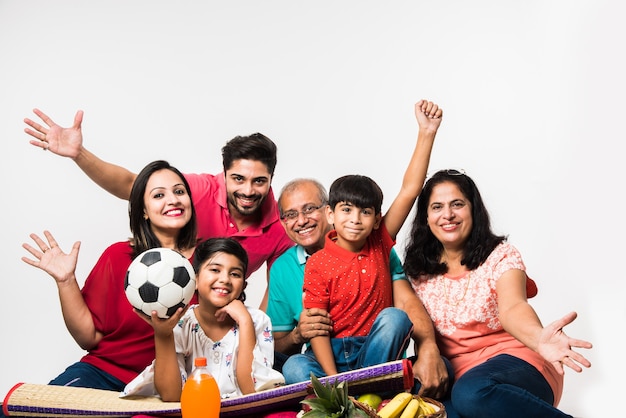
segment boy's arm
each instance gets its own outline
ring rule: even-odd
[[[310,340],[311,347],[316,359],[321,366],[324,371],[328,376],[337,374],[337,370],[331,345],[330,338],[323,336],[318,336],[320,337],[315,337]]]
[[[34,108],[34,113],[48,126],[46,127],[27,118],[23,120],[31,128],[25,128],[25,132],[34,138],[29,141],[34,146],[61,156],[72,158],[82,171],[97,184],[110,193],[121,199],[128,200],[136,175],[123,167],[112,164],[102,160],[83,147],[82,126],[83,111],[76,112],[73,127],[64,128],[56,124],[53,120],[40,110]]]
[[[437,131],[440,125],[443,112],[435,103],[422,100],[415,104],[415,113],[419,126],[417,141],[411,158],[403,179],[402,185],[399,194],[392,203],[384,218],[385,224],[389,233],[394,240],[405,221],[417,197],[421,191],[426,178],[432,148]]]

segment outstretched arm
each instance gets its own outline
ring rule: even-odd
[[[37,108],[34,112],[47,126],[42,125],[25,117],[24,122],[31,128],[25,128],[25,132],[32,137],[30,144],[34,146],[61,156],[72,158],[83,172],[89,176],[94,182],[107,191],[121,199],[128,200],[136,174],[122,167],[103,161],[86,149],[83,145],[82,128],[83,112],[80,110],[76,113],[73,126],[66,128],[59,126],[49,117]]]
[[[425,181],[434,139],[441,122],[443,111],[436,103],[422,100],[415,104],[415,113],[419,126],[417,141],[403,180],[399,194],[392,203],[384,219],[385,224],[390,235],[394,239],[404,223],[417,197],[421,191]]]
[[[584,356],[572,349],[573,347],[588,349],[592,348],[592,343],[586,341],[572,338],[566,335],[562,328],[574,321],[577,316],[576,312],[571,312],[560,319],[544,327],[541,323],[535,311],[527,301],[525,294],[526,273],[516,269],[507,271],[497,282],[496,287],[498,297],[499,319],[504,329],[525,345],[538,353],[548,361],[553,364],[558,373],[564,374],[563,366],[567,366],[578,372],[582,371],[581,365],[588,368],[592,365]]]
[[[96,330],[90,310],[86,304],[76,279],[75,272],[80,245],[80,241],[74,244],[69,254],[65,254],[49,231],[43,231],[47,242],[35,234],[29,235],[38,246],[38,249],[26,243],[22,245],[34,258],[22,257],[23,262],[44,271],[54,278],[57,285],[61,308],[66,327],[79,346],[85,350],[90,350],[98,344],[102,337],[102,333]]]

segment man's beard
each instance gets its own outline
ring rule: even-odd
[[[259,194],[255,194],[251,196],[242,195],[236,192],[229,196],[229,203],[240,215],[247,216],[253,215],[257,213],[260,209],[265,198]],[[248,206],[242,207],[239,203],[238,198],[240,198],[252,200],[252,206]]]

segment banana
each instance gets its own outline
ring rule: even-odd
[[[384,418],[398,418],[412,398],[412,394],[407,392],[402,392],[394,396],[378,413],[379,417]]]
[[[400,416],[400,418],[415,418],[417,413],[420,408],[420,404],[418,400],[414,398],[409,401],[409,402],[405,408]]]
[[[433,414],[437,412],[433,406],[424,400],[420,397],[419,399],[419,403],[420,415],[425,415],[425,416]]]

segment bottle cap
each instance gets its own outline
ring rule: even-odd
[[[195,367],[202,367],[207,365],[207,361],[206,357],[197,357],[194,359],[194,363]]]

